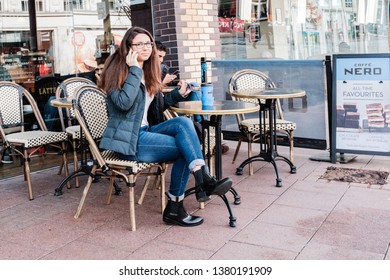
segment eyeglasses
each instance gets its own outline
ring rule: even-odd
[[[144,42],[146,43],[141,42],[139,43],[131,44],[131,46],[135,46],[138,49],[143,49],[146,45],[146,48],[152,48],[154,45],[154,43],[150,42]]]

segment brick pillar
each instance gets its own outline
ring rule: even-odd
[[[167,46],[167,53],[164,59],[164,63],[170,67],[174,69],[179,69],[178,58],[178,50],[177,41],[176,26],[175,7],[175,0],[152,0],[153,4],[153,16],[154,26],[153,31],[155,39],[160,41]]]
[[[178,67],[180,71],[180,78],[188,80],[195,81],[200,83],[200,58],[205,57],[208,59],[220,59],[221,55],[220,40],[218,25],[218,0],[152,0],[153,4],[154,24],[154,33],[156,40],[159,40],[166,44],[169,50],[166,59],[168,65],[174,68]]]

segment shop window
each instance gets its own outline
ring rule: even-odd
[[[24,12],[28,12],[28,1],[21,1],[21,10]]]
[[[119,11],[120,13],[121,9],[128,8],[130,8],[130,6],[135,6],[133,5],[141,4],[145,3],[145,1],[135,0],[131,0],[130,2],[132,3],[128,4],[125,2],[129,2],[130,1],[115,0],[109,0],[108,4],[109,6],[109,10],[114,11]]]
[[[37,13],[38,12],[43,12],[43,2],[41,1],[36,1],[35,3]]]
[[[82,0],[75,0],[71,1],[73,2],[73,8],[76,9],[80,10],[84,9],[84,1]]]
[[[64,11],[72,11],[73,9],[77,10],[81,10],[84,9],[84,1],[82,0],[64,0]]]
[[[37,13],[38,12],[43,12],[43,2],[41,1],[35,1],[35,5]],[[28,0],[24,1],[21,1],[21,9],[23,12],[27,12],[29,11],[28,4]],[[0,12],[1,10],[1,6],[0,7]],[[0,3],[1,4],[1,1]]]
[[[72,9],[72,3],[68,0],[66,0],[62,3],[64,3],[64,11],[71,11]]]
[[[116,10],[116,6],[115,2],[117,1],[114,0],[109,0],[109,10]]]

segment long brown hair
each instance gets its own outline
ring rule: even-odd
[[[124,36],[119,48],[107,59],[99,82],[98,83],[99,87],[109,94],[111,91],[122,88],[124,83],[127,78],[130,69],[126,63],[126,57],[131,47],[134,38],[139,34],[145,34],[150,38],[151,42],[154,42],[152,35],[147,30],[136,26],[129,29]],[[161,72],[160,65],[155,44],[154,44],[150,58],[143,63],[143,68],[146,90],[151,94],[156,94],[161,88]]]

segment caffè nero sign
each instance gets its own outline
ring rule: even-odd
[[[331,134],[332,144],[331,151],[333,155],[337,152],[344,153],[369,154],[376,155],[390,155],[390,54],[341,54],[333,56],[333,79],[332,102],[332,127]]]

